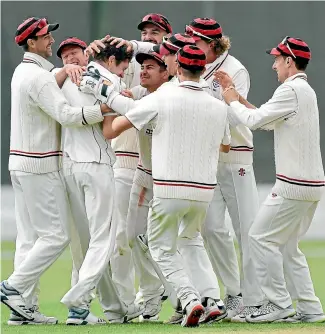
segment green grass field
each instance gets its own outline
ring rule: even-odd
[[[40,302],[41,311],[46,314],[58,317],[60,324],[56,326],[8,326],[6,323],[9,315],[9,311],[5,306],[1,305],[1,325],[2,333],[91,333],[141,333],[183,333],[187,332],[200,333],[246,333],[250,332],[277,333],[325,333],[325,324],[271,324],[265,325],[221,323],[210,325],[205,325],[194,329],[182,328],[176,325],[164,325],[160,323],[152,324],[142,324],[136,323],[121,325],[85,326],[67,326],[64,324],[67,314],[67,309],[60,303],[60,299],[68,289],[70,283],[71,261],[67,250],[54,265],[42,276]],[[325,308],[325,242],[303,242],[301,246],[308,259],[316,292]],[[1,245],[1,279],[5,279],[12,272],[13,266],[14,243],[10,242],[3,242]],[[161,321],[165,320],[171,315],[173,311],[168,302],[166,302],[161,313]],[[97,315],[102,317],[102,313],[98,302],[94,301],[92,307],[92,312]]]

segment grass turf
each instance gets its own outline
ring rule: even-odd
[[[60,299],[68,289],[70,283],[71,261],[67,250],[42,277],[41,282],[40,307],[42,312],[48,315],[56,316],[59,320],[61,324],[54,326],[9,326],[6,324],[9,314],[9,310],[3,305],[1,305],[1,328],[3,333],[43,333],[47,332],[54,333],[102,333],[107,332],[120,334],[129,333],[182,333],[190,331],[197,333],[248,333],[249,331],[265,333],[301,333],[305,332],[314,333],[325,333],[325,324],[268,324],[264,325],[221,323],[210,325],[204,325],[194,329],[188,329],[175,325],[164,325],[160,323],[148,323],[144,324],[136,323],[121,325],[87,326],[69,326],[63,325],[67,315],[67,309],[60,303]],[[325,307],[325,241],[316,241],[314,242],[302,242],[301,249],[305,252],[309,264],[316,292]],[[1,279],[5,279],[12,272],[13,266],[14,243],[10,242],[2,242],[1,245],[2,254],[1,259]],[[173,311],[170,305],[166,302],[163,307],[160,318],[162,321],[166,319],[171,315]],[[99,316],[103,316],[97,300],[92,303],[92,312]]]

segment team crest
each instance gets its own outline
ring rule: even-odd
[[[214,89],[218,89],[216,88],[220,87],[220,83],[216,80],[213,80],[212,83]]]

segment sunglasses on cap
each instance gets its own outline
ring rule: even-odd
[[[196,36],[207,40],[210,42],[214,41],[215,40],[198,32],[194,30],[191,26],[187,25],[186,24],[185,30],[186,34],[192,37]]]
[[[288,38],[289,40],[290,36],[286,36],[280,44],[285,45],[293,57],[296,58],[296,57],[293,52],[289,45]]]
[[[146,22],[150,22],[155,23],[160,26],[160,28],[164,30],[169,33],[172,31],[171,27],[169,23],[166,18],[161,15],[150,13],[152,14],[149,14],[144,17],[143,18],[141,22],[142,24]]]
[[[162,45],[169,53],[175,53],[181,48],[172,43],[167,40],[170,39],[166,36],[163,36]]]

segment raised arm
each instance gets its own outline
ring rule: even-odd
[[[275,92],[271,99],[260,107],[252,110],[238,100],[238,95],[235,89],[229,89],[224,92],[224,98],[227,104],[231,106],[229,110],[229,118],[235,118],[241,123],[254,130],[260,128],[265,129],[269,129],[271,125],[297,114],[298,103],[296,95],[294,91],[289,85],[282,84]]]

